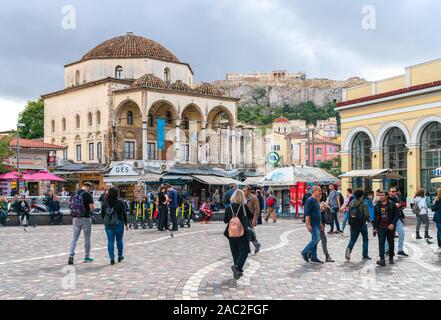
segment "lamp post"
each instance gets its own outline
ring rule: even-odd
[[[17,133],[16,150],[16,167],[18,175],[20,171],[19,158],[19,152],[20,144],[19,142],[20,138],[19,129],[25,127],[25,124],[21,123],[17,123]],[[17,179],[17,193],[19,196],[20,192],[20,181],[21,180]]]

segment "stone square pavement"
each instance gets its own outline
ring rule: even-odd
[[[373,260],[366,262],[361,261],[361,238],[354,249],[350,263],[345,261],[344,253],[349,237],[347,228],[344,236],[335,234],[328,235],[329,251],[336,262],[319,265],[306,264],[299,253],[310,238],[305,226],[298,220],[279,220],[276,224],[270,223],[257,227],[258,240],[263,244],[260,254],[249,256],[243,278],[238,281],[234,281],[230,268],[232,264],[228,243],[223,233],[225,227],[223,223],[193,224],[191,229],[180,229],[172,239],[168,233],[161,233],[156,230],[131,230],[125,234],[125,261],[114,266],[109,265],[106,238],[103,226],[94,224],[92,239],[92,256],[97,260],[91,264],[84,264],[82,260],[84,256],[82,236],[77,247],[76,265],[67,267],[67,251],[71,236],[71,226],[44,226],[28,229],[27,233],[18,227],[0,227],[0,268],[2,272],[0,283],[0,299],[170,299],[234,299],[269,299],[437,299],[441,299],[441,256],[436,253],[437,246],[435,226],[431,224],[432,245],[427,244],[425,240],[415,240],[413,219],[407,222],[405,248],[411,257],[396,259],[396,265],[380,268],[374,263],[378,258],[378,241],[370,235],[369,253]],[[324,259],[320,243],[319,257]]]

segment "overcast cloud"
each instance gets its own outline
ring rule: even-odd
[[[3,0],[0,5],[0,107],[2,111],[0,130],[13,127],[16,120],[16,114],[26,100],[38,98],[42,94],[61,89],[63,85],[63,66],[67,63],[79,60],[86,52],[101,42],[117,35],[122,35],[129,31],[156,40],[172,51],[181,61],[190,63],[195,73],[196,81],[212,81],[224,77],[227,72],[269,71],[276,69],[306,72],[309,78],[320,77],[335,79],[345,79],[352,76],[359,76],[371,80],[403,73],[405,66],[434,59],[441,58],[441,44],[438,37],[441,26],[441,2],[434,0],[374,0],[370,1],[346,0],[318,0],[314,1],[290,0],[137,0],[114,1],[55,0],[21,1]],[[366,30],[361,27],[362,9],[366,4],[376,7],[376,30]],[[65,30],[61,27],[62,9],[66,5],[73,5],[76,9],[76,30]]]

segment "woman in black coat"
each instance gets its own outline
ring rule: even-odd
[[[228,238],[231,251],[233,258],[234,264],[231,268],[235,279],[238,280],[243,274],[243,267],[250,252],[250,246],[246,231],[249,221],[253,219],[253,215],[247,206],[245,196],[242,190],[236,190],[230,199],[231,205],[225,211],[224,221],[227,225],[224,235]],[[237,215],[244,228],[244,236],[237,238],[230,238],[228,230],[229,223],[233,217],[233,212]]]

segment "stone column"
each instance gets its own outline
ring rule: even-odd
[[[231,163],[235,169],[237,166],[237,144],[236,129],[233,127],[232,131],[231,129],[232,145],[231,149],[232,151],[232,163]]]
[[[410,206],[410,201],[409,201],[420,187],[421,186],[420,171],[420,145],[416,144],[407,144],[406,147],[408,148],[407,159],[407,202]]]
[[[148,161],[148,123],[147,121],[143,121],[143,125],[142,144],[142,149],[143,161],[146,162]]]
[[[340,152],[341,156],[341,169],[343,173],[347,173],[347,172],[351,171],[352,162],[351,161],[351,152],[346,150]],[[341,181],[341,190],[346,190],[346,189],[351,187],[352,186],[352,182],[351,178],[343,178]]]
[[[177,120],[175,121],[176,129],[175,136],[176,134],[175,141],[175,149],[176,159],[175,157],[176,163],[181,163],[181,127],[180,129],[181,124],[181,120]]]
[[[190,164],[197,164],[198,158],[198,122],[196,121],[190,121],[189,124],[189,152],[190,152],[189,156],[190,160]]]
[[[383,148],[373,148],[371,149],[372,153],[372,169],[390,169],[388,168],[384,168],[383,163]],[[382,190],[383,188],[383,180],[381,179],[373,179],[372,182],[372,190],[378,190],[378,189]]]
[[[207,124],[206,122],[202,122],[201,126],[201,130],[199,136],[199,143],[201,144],[201,148],[199,150],[199,155],[198,159],[200,164],[207,164],[208,162],[209,156],[208,154],[209,146],[207,142],[207,129],[206,131]]]

